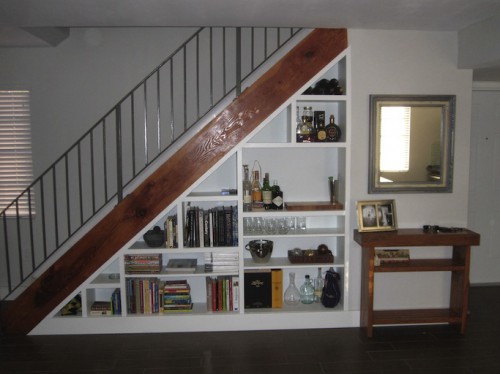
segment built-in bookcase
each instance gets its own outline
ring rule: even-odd
[[[48,324],[52,330],[59,329],[65,332],[99,332],[184,331],[344,327],[359,325],[359,312],[349,310],[350,252],[349,243],[351,131],[350,53],[347,49],[263,123],[243,142],[215,166],[136,237],[75,293],[82,296],[82,313],[74,318],[60,317],[57,309]],[[297,287],[302,283],[306,274],[315,277],[320,266],[323,273],[332,266],[341,276],[342,300],[335,308],[329,309],[318,303],[277,308],[245,309],[244,304],[245,271],[282,269],[282,293],[289,286],[289,272],[295,272]],[[132,314],[127,310],[128,280],[136,278],[164,281],[187,280],[193,305],[192,310],[175,313]],[[271,182],[276,179],[284,193],[285,210],[276,210],[244,212],[242,196],[243,165],[248,165],[251,171],[257,160],[263,174],[269,172]],[[327,120],[332,113],[342,131],[342,138],[337,143],[296,143],[296,106],[302,111],[304,106],[311,106],[313,110],[324,111]],[[214,311],[208,300],[212,295],[207,286],[207,278],[228,279],[224,295],[237,298],[238,308]],[[156,248],[148,247],[141,236],[156,225],[165,229],[170,217],[176,217],[176,246],[166,244]],[[131,274],[126,272],[125,255],[159,255],[162,261],[160,271],[149,274]],[[288,257],[288,251],[294,249],[315,249],[321,244],[326,244],[333,254],[333,261],[325,263],[292,263]],[[121,290],[121,314],[98,317],[90,316],[90,307],[94,301],[108,300],[116,289]],[[273,255],[268,263],[255,263],[245,248],[250,241],[258,239],[273,240]],[[303,90],[324,78],[338,79],[345,92],[341,95],[303,95]],[[207,254],[224,254],[236,256],[236,267],[229,271],[213,273],[206,269]],[[284,232],[257,232],[250,228],[252,221],[270,219],[279,221],[292,220],[297,227]],[[166,270],[169,259],[196,259],[197,268],[173,273]],[[320,205],[330,200],[328,181],[329,176],[338,181],[337,192],[338,206],[326,209]],[[211,228],[216,224],[224,226],[220,235],[225,235],[225,242],[204,237],[203,226]],[[296,210],[296,204],[305,206]],[[285,207],[295,205],[294,209]]]

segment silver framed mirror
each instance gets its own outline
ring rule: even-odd
[[[369,166],[369,193],[448,192],[452,192],[453,178],[453,153],[456,95],[370,95],[370,135]]]

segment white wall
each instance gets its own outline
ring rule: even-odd
[[[349,41],[352,53],[352,148],[351,226],[356,228],[355,200],[395,198],[400,227],[418,227],[424,224],[467,226],[467,209],[472,77],[471,70],[457,70],[457,34],[448,32],[349,30]],[[46,167],[152,69],[190,34],[194,29],[133,28],[128,29],[74,29],[67,40],[55,48],[29,49],[0,49],[0,89],[25,88],[32,90],[33,132],[35,173]],[[451,194],[368,194],[369,94],[457,94],[454,188]],[[448,274],[384,276],[378,283],[387,289],[399,288],[398,298],[388,297],[388,293],[376,294],[376,302],[390,308],[396,300],[412,306],[447,302]],[[360,247],[351,240],[351,299],[349,303],[352,309],[359,309],[360,269]],[[404,292],[413,285],[425,290],[424,295]],[[435,249],[439,253],[447,250]]]
[[[457,34],[450,32],[349,30],[349,42],[352,52],[352,172],[351,191],[352,227],[356,228],[355,200],[395,199],[399,228],[419,227],[426,224],[463,227],[467,225],[468,195],[469,147],[471,108],[472,70],[457,70]],[[453,94],[457,96],[455,151],[455,163],[453,193],[409,194],[368,194],[369,94]],[[415,307],[448,303],[449,275],[445,273],[419,274],[376,275],[375,305],[387,308],[402,306]],[[351,284],[359,290],[360,247],[351,241]],[[438,252],[448,253],[447,249],[437,248],[433,250],[419,250],[417,254],[433,255]],[[350,305],[359,305],[359,294],[353,291]]]
[[[69,38],[55,48],[0,48],[0,89],[31,89],[33,152],[35,177],[42,172],[86,131],[95,123],[138,83],[167,57],[197,29],[191,28],[79,28],[71,30]]]

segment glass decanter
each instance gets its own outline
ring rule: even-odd
[[[311,280],[309,275],[305,275],[305,280],[303,284],[300,288],[300,299],[303,304],[310,304],[314,302],[314,286]]]
[[[290,271],[289,276],[289,285],[285,291],[284,296],[284,303],[287,305],[296,305],[300,303],[300,293],[298,289],[295,284],[295,273]]]

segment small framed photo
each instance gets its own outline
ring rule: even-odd
[[[392,231],[397,229],[396,211],[395,202],[394,200],[374,200],[372,201],[358,201],[357,206],[358,224],[360,232],[377,231]]]

